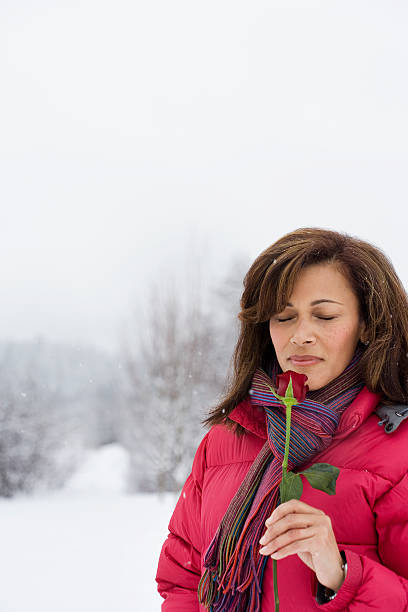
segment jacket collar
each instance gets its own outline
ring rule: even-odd
[[[372,413],[382,398],[382,394],[369,391],[365,385],[352,402],[343,413],[340,419],[339,424],[334,434],[333,439],[341,439],[359,427]],[[233,409],[229,415],[230,419],[244,427],[248,431],[263,439],[267,439],[266,414],[261,406],[252,405],[249,395]]]
[[[252,404],[249,395],[235,407],[228,416],[229,418],[243,427],[248,431],[262,438],[267,439],[266,414],[262,406],[257,406]]]
[[[334,438],[339,439],[345,437],[351,432],[357,429],[363,423],[364,423],[373,412],[383,397],[382,393],[377,393],[371,392],[365,385],[354,400],[346,409],[342,415],[337,429],[335,430]]]

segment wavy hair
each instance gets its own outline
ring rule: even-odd
[[[243,280],[244,289],[240,302],[240,333],[231,359],[232,371],[227,380],[226,389],[220,401],[210,412],[204,423],[209,426],[224,423],[240,435],[244,429],[228,418],[229,413],[247,396],[255,369],[260,366],[265,369],[276,356],[269,332],[269,321],[271,316],[282,311],[289,300],[297,277],[301,269],[315,263],[332,263],[345,275],[358,299],[360,314],[366,325],[365,337],[369,342],[360,361],[363,380],[370,391],[383,393],[383,404],[408,403],[408,296],[390,260],[382,250],[368,242],[347,234],[320,228],[298,228],[285,235],[263,251],[254,261]]]

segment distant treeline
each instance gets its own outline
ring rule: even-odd
[[[113,442],[121,443],[130,453],[128,492],[178,491],[190,470],[194,452],[204,432],[201,422],[211,407],[215,405],[226,388],[231,357],[238,331],[239,300],[247,261],[236,260],[216,286],[205,287],[199,272],[177,287],[172,278],[158,279],[146,289],[145,314],[130,319],[130,329],[118,342],[117,352],[109,354],[93,347],[52,343],[43,338],[27,342],[0,342],[0,496],[11,497],[19,492],[29,493],[37,490],[61,487],[79,466],[87,449]]]

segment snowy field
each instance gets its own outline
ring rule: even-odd
[[[172,510],[177,500],[177,496],[129,495],[123,492],[127,460],[125,451],[117,445],[109,445],[100,450],[88,453],[83,467],[61,491],[33,496],[20,496],[9,500],[0,498],[0,573],[1,577],[0,612],[147,612],[160,611],[162,600],[156,589],[155,575],[160,548],[167,533],[167,527]]]

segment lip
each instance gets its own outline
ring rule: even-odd
[[[291,362],[295,365],[300,366],[306,366],[313,365],[322,361],[322,359],[312,355],[304,355],[302,356],[298,355],[294,355],[289,358]]]

